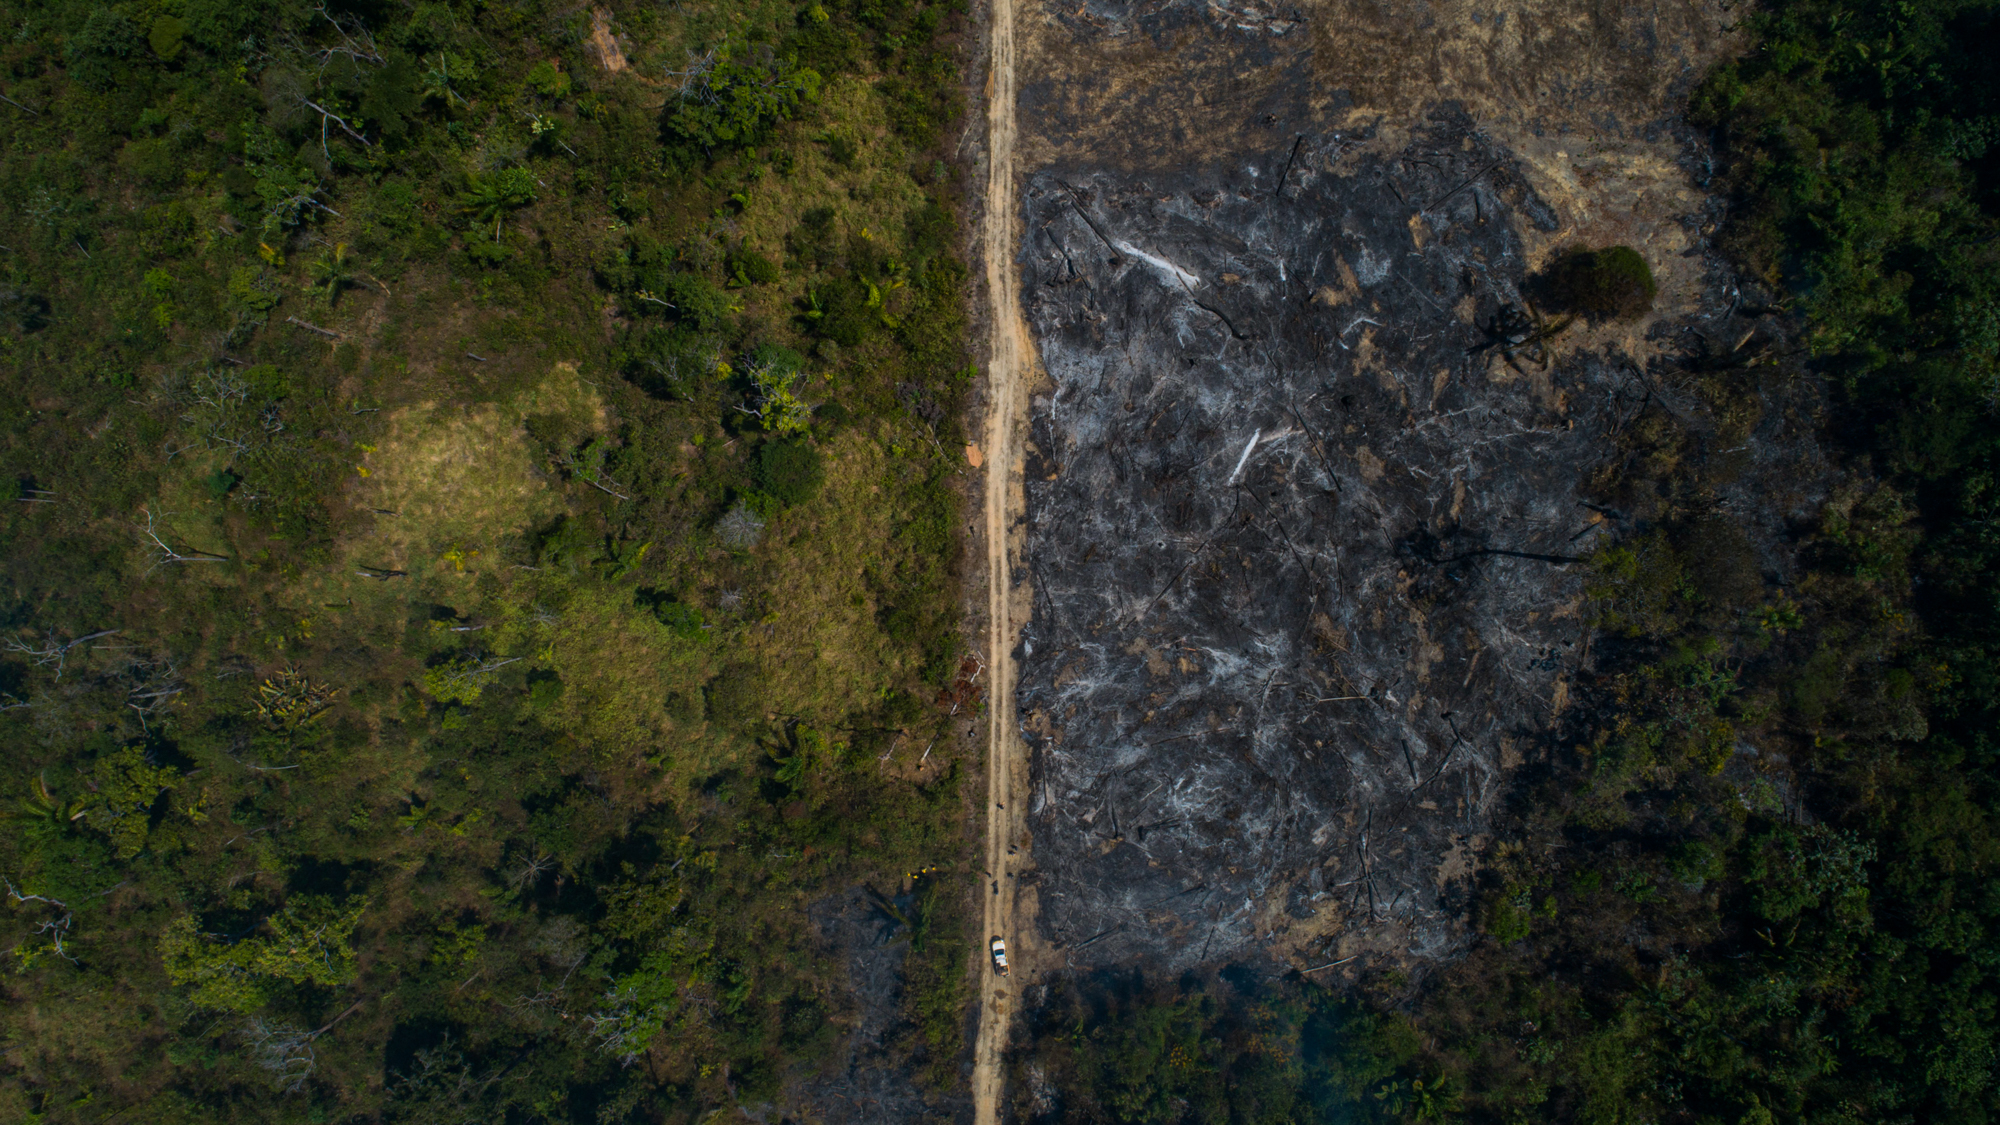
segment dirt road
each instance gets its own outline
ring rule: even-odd
[[[996,1125],[1004,1088],[1003,1058],[1014,996],[1026,975],[1022,947],[1013,930],[1015,897],[1008,864],[1010,844],[1020,838],[1026,808],[1015,800],[1014,781],[1026,773],[1024,749],[1015,728],[1013,648],[1020,624],[1012,596],[1012,541],[1020,499],[1019,438],[1024,387],[1033,351],[1019,304],[1017,209],[1015,186],[1015,36],[1013,0],[991,0],[988,105],[988,172],[981,236],[992,338],[989,360],[984,516],[988,558],[988,775],[984,944],[995,936],[1005,938],[1016,965],[1015,976],[1003,979],[984,968],[973,1085],[976,1125]]]

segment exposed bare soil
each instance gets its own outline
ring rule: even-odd
[[[989,887],[984,893],[985,939],[1005,938],[1021,979],[1032,976],[1016,918],[1013,876],[1025,857],[1016,858],[1016,843],[1025,848],[1024,808],[1016,798],[1016,781],[1025,779],[1028,764],[1011,703],[1016,682],[1015,643],[1027,609],[1025,591],[1015,588],[1013,562],[1019,551],[1020,463],[1024,391],[1035,353],[1019,305],[1020,281],[1015,249],[1019,242],[1015,160],[1016,100],[1014,0],[993,0],[989,10],[987,179],[980,233],[991,336],[986,385],[984,532],[988,585],[987,628],[989,684],[987,831],[984,858]],[[1003,1059],[1013,1007],[1008,981],[982,966],[972,1094],[977,1125],[997,1122],[1004,1079]]]

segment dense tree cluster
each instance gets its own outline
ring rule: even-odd
[[[0,454],[11,489],[0,517],[0,855],[8,972],[0,985],[0,1117],[10,1121],[660,1121],[782,1100],[833,1057],[857,1003],[816,909],[855,884],[878,886],[899,965],[887,1051],[940,1090],[955,1081],[966,1003],[964,725],[980,703],[977,665],[962,662],[956,606],[962,398],[969,383],[955,184],[936,144],[960,111],[954,43],[964,4],[915,0],[572,5],[523,0],[24,1],[2,5],[0,166]]]

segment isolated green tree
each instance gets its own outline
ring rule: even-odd
[[[309,265],[308,270],[314,290],[325,305],[332,306],[342,290],[356,283],[358,275],[352,266],[348,244],[341,242],[335,244],[317,257]]]
[[[491,220],[495,227],[493,238],[496,242],[500,236],[501,224],[505,215],[536,202],[536,183],[532,173],[515,167],[485,177],[475,178],[469,191],[463,199],[462,209],[482,223]]]
[[[170,982],[190,988],[190,998],[201,1007],[248,1013],[268,1004],[273,989],[282,983],[340,986],[352,980],[355,971],[352,935],[367,907],[366,899],[350,898],[340,904],[325,896],[300,896],[263,923],[262,932],[235,942],[202,931],[193,915],[183,915],[168,924],[158,943]]]

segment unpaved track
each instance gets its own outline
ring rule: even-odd
[[[973,1080],[976,1125],[997,1125],[1004,1087],[1003,1057],[1015,997],[1027,974],[1023,947],[1014,931],[1015,894],[1008,864],[1010,842],[1020,838],[1026,809],[1015,800],[1014,781],[1026,772],[1024,749],[1015,726],[1013,646],[1020,626],[1012,599],[1012,537],[1019,505],[1020,425],[1024,387],[1032,359],[1032,345],[1020,310],[1016,249],[1019,244],[1015,176],[1015,37],[1013,0],[991,0],[988,105],[988,165],[981,233],[991,334],[988,379],[984,513],[988,582],[988,818],[982,895],[986,925],[981,947],[995,935],[1006,939],[1016,975],[1006,980],[981,967],[982,991]]]

